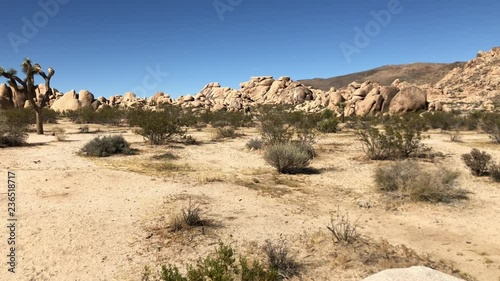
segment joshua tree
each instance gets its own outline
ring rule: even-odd
[[[43,122],[44,124],[42,109],[47,103],[52,92],[50,85],[50,81],[55,72],[50,66],[48,69],[48,74],[46,74],[38,63],[32,64],[30,60],[27,57],[22,64],[22,71],[26,74],[26,78],[23,80],[18,77],[16,69],[10,69],[6,71],[0,66],[0,76],[7,78],[10,86],[23,92],[26,96],[30,104],[36,112],[36,120],[37,134],[43,134]],[[38,87],[35,83],[35,75],[41,76],[45,81],[45,85],[46,93],[41,97],[37,97],[36,90]]]

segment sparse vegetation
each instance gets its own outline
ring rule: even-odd
[[[277,169],[278,173],[295,173],[300,171],[308,166],[311,159],[311,157],[307,150],[304,147],[292,144],[276,144],[268,147],[267,148],[264,155],[264,158],[267,163]]]
[[[464,162],[474,176],[482,176],[487,175],[491,159],[491,155],[484,151],[480,152],[477,148],[473,148],[470,153],[464,154],[461,157]]]
[[[288,279],[294,276],[300,276],[301,266],[290,254],[288,245],[286,243],[282,238],[278,242],[266,241],[264,248],[264,250],[267,256],[268,260],[269,267],[279,272],[280,275],[287,279]]]
[[[259,150],[263,148],[264,144],[264,142],[259,138],[253,138],[249,141],[244,145],[249,149]]]
[[[153,145],[161,145],[175,137],[179,137],[185,135],[185,130],[183,127],[186,123],[184,122],[182,110],[177,107],[171,106],[158,111],[138,109],[130,111],[128,116],[129,126],[136,126],[140,127],[133,132],[142,136],[143,136],[146,141]]]
[[[53,129],[53,133],[57,141],[65,141],[67,138],[66,132],[64,128],[60,127],[56,127]]]
[[[350,221],[348,213],[342,214],[338,208],[335,219],[332,215],[330,223],[327,227],[331,234],[332,234],[334,243],[338,243],[346,246],[354,243],[361,237],[357,230],[358,226],[357,221],[353,222]]]
[[[18,113],[22,112],[17,110],[0,110],[0,147],[10,147],[21,146],[25,144],[28,136],[29,122],[30,121],[23,118],[19,118]]]
[[[484,132],[489,135],[489,136],[495,143],[500,144],[500,113],[483,113],[481,120],[481,127]]]
[[[370,125],[359,131],[357,134],[361,140],[363,149],[367,157],[372,160],[403,159],[413,157],[417,157],[424,151],[428,149],[421,143],[422,139],[421,135],[423,128],[418,122],[419,121],[402,119],[385,125],[384,128],[384,132]]]
[[[457,186],[458,172],[451,171],[445,168],[430,170],[425,170],[416,161],[405,161],[391,164],[375,169],[375,182],[377,189],[397,197],[404,198],[408,198],[415,201],[442,202],[450,202],[455,200],[468,199],[467,192]]]
[[[217,127],[214,135],[213,139],[216,140],[227,138],[235,138],[237,134],[235,128],[230,126],[226,126],[222,127]]]
[[[492,162],[490,165],[489,172],[490,177],[493,181],[498,182],[500,182],[500,163],[496,163]]]
[[[168,281],[195,281],[208,280],[229,281],[233,280],[252,281],[277,281],[282,279],[276,270],[272,268],[267,269],[262,266],[258,261],[254,261],[250,264],[245,257],[240,257],[238,266],[234,251],[230,246],[220,243],[214,254],[208,256],[204,258],[200,258],[195,265],[191,264],[187,266],[187,272],[184,276],[176,266],[162,266],[160,273],[153,274],[150,269],[146,267],[142,276],[142,281],[151,281],[155,280]]]
[[[102,137],[97,137],[89,142],[83,147],[81,151],[84,155],[92,157],[107,157],[116,154],[122,154],[129,155],[133,153],[128,142],[121,136],[106,136]]]

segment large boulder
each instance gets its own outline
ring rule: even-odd
[[[19,88],[10,87],[12,92],[13,97],[12,99],[14,103],[14,107],[17,108],[23,108],[25,104],[28,99],[28,96],[23,92],[21,85],[19,90]]]
[[[69,110],[77,110],[82,107],[81,106],[79,99],[78,101],[78,96],[75,90],[71,90],[63,95],[60,99],[56,100],[52,106],[51,107],[53,110],[61,112]]]
[[[131,92],[127,92],[123,97],[121,104],[122,105],[127,106],[131,106],[137,102],[137,98],[135,93]]]
[[[0,109],[10,109],[14,108],[14,104],[12,90],[10,87],[5,84],[0,84]]]
[[[426,104],[427,100],[426,93],[425,91],[415,86],[412,86],[401,89],[399,93],[394,97],[389,106],[389,110],[391,113],[414,112],[426,108]]]
[[[388,269],[366,278],[361,281],[465,281],[465,280],[454,277],[426,267],[420,266],[413,266],[415,267],[400,269]]]
[[[80,102],[81,107],[86,107],[91,106],[94,101],[94,95],[90,92],[87,90],[81,90],[78,95],[78,99]]]

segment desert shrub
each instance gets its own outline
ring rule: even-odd
[[[97,123],[97,115],[93,107],[91,106],[85,106],[87,107],[83,107],[76,110],[72,110],[64,111],[62,116],[67,118],[71,121],[76,124],[86,124]]]
[[[496,182],[500,182],[500,163],[496,163],[492,162],[490,165],[489,170],[489,175],[492,180]]]
[[[477,148],[473,148],[470,153],[462,154],[461,158],[474,176],[482,176],[487,175],[488,169],[491,159],[491,155],[484,151],[480,152]]]
[[[384,127],[384,131],[380,131],[379,129],[372,126],[368,126],[357,133],[362,143],[363,150],[369,159],[374,160],[397,159],[401,159],[419,156],[421,152],[427,149],[421,142],[422,138],[421,134],[423,127],[419,123],[408,120],[401,119],[391,124],[386,124]]]
[[[21,116],[19,116],[17,110],[0,110],[0,147],[10,147],[21,146],[25,144],[27,140],[30,121],[29,119],[17,118]]]
[[[356,220],[354,223],[350,221],[348,213],[345,214],[341,213],[339,208],[337,212],[336,217],[331,217],[330,225],[327,226],[327,229],[332,233],[334,243],[339,243],[343,245],[348,245],[352,244],[358,240],[360,235],[357,230],[358,225]]]
[[[85,144],[81,151],[84,155],[94,157],[105,157],[110,156],[116,154],[124,154],[129,155],[133,153],[128,142],[121,136],[106,136],[102,137],[97,137]]]
[[[185,123],[182,117],[182,113],[180,108],[172,106],[158,111],[145,110],[141,109],[131,110],[128,115],[128,121],[130,126],[137,126],[140,128],[134,131],[134,132],[144,137],[146,141],[153,145],[161,145],[177,136],[182,136],[186,133],[183,127]]]
[[[450,141],[453,142],[461,142],[462,140],[462,135],[460,131],[461,130],[455,129],[448,133],[450,138]]]
[[[248,149],[261,150],[264,144],[264,142],[259,138],[253,138],[249,140],[245,145]]]
[[[338,132],[338,128],[339,120],[335,117],[331,117],[333,118],[324,119],[318,122],[317,127],[318,130],[323,133],[334,133]]]
[[[268,260],[269,267],[279,272],[283,276],[288,279],[294,276],[300,276],[301,266],[289,253],[289,248],[283,239],[278,241],[279,242],[274,243],[268,240],[264,246],[264,250],[267,256]]]
[[[428,126],[429,126],[433,129],[451,130],[452,129],[457,128],[460,124],[461,122],[460,117],[451,112],[437,111],[435,112],[428,112],[424,114],[423,113],[423,117]]]
[[[200,226],[204,225],[204,221],[202,220],[201,215],[202,212],[199,204],[192,203],[190,200],[188,206],[183,208],[182,211],[182,217],[185,224],[192,227],[195,226]]]
[[[309,158],[312,159],[316,157],[317,155],[316,151],[313,146],[311,142],[309,141],[296,140],[291,142],[291,145],[293,145],[299,148],[299,150],[304,151],[308,154]]]
[[[467,199],[467,192],[457,187],[457,180],[459,173],[444,168],[428,171],[423,169],[417,162],[411,161],[399,162],[380,167],[375,170],[375,183],[378,190],[401,197],[406,197],[416,201],[441,202],[450,202],[454,200]]]
[[[216,130],[215,134],[213,138],[216,140],[218,139],[229,138],[235,138],[236,136],[236,131],[234,127],[217,127]]]
[[[105,107],[98,109],[100,110],[95,111],[94,118],[94,122],[98,124],[107,124],[117,126],[121,124],[122,120],[125,116],[125,112],[124,111],[120,109],[115,107],[105,106]]]
[[[56,111],[52,109],[44,107],[42,110],[43,119],[44,123],[51,124],[56,124],[60,116],[59,112]],[[33,123],[33,125],[36,121],[36,116],[34,110],[33,111],[32,115],[33,113],[35,119]]]
[[[86,134],[90,132],[89,126],[85,125],[82,125],[84,126],[80,126],[79,129],[78,127],[79,133]]]
[[[187,266],[187,272],[184,276],[176,266],[162,266],[161,271],[155,276],[146,266],[142,279],[144,281],[154,280],[169,281],[197,281],[208,280],[229,281],[233,280],[252,281],[277,281],[282,279],[276,270],[264,268],[259,262],[254,261],[250,264],[245,257],[240,257],[239,264],[236,260],[234,249],[220,242],[214,254],[212,254],[204,258],[200,258],[196,263]]]
[[[290,144],[276,144],[268,147],[265,152],[264,157],[265,161],[270,165],[277,169],[278,173],[292,173],[297,172],[305,168],[309,165],[311,158],[306,150],[296,145]]]
[[[65,129],[60,127],[57,127],[53,129],[53,133],[56,139],[56,140],[60,141],[64,141],[68,138],[67,137]]]
[[[482,117],[480,122],[482,130],[496,143],[500,144],[500,114],[498,113],[483,113]]]

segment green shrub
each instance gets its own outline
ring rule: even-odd
[[[76,110],[72,110],[64,111],[63,113],[63,117],[65,117],[69,119],[74,123],[79,124],[93,124],[97,123],[96,113],[93,107],[91,106],[86,106],[88,107],[83,107]]]
[[[94,122],[98,124],[107,124],[117,126],[121,124],[122,120],[125,116],[125,111],[122,110],[118,108],[114,107],[105,106],[105,107],[98,109],[100,110],[95,111],[94,118]]]
[[[460,125],[461,121],[460,117],[450,112],[437,111],[435,112],[428,112],[424,114],[423,115],[424,119],[429,126],[433,129],[451,130],[452,129],[456,128]]]
[[[311,159],[311,157],[308,153],[308,151],[301,147],[293,144],[276,144],[268,147],[265,152],[264,157],[265,161],[270,165],[277,169],[278,173],[294,173],[304,169],[308,166]]]
[[[384,126],[384,131],[381,131],[377,128],[369,126],[361,130],[357,133],[362,143],[363,149],[368,158],[372,160],[402,159],[419,156],[421,152],[428,149],[421,142],[422,138],[421,134],[423,127],[417,122],[405,119],[401,119]]]
[[[131,110],[128,115],[128,121],[130,126],[137,126],[140,128],[134,131],[134,132],[144,137],[144,139],[153,145],[161,145],[177,136],[180,137],[184,135],[186,131],[182,126],[185,125],[180,108],[172,106],[158,111],[145,110],[141,109]]]
[[[375,170],[375,183],[378,190],[402,197],[406,197],[416,201],[441,202],[450,202],[454,200],[467,199],[467,192],[457,187],[457,180],[459,173],[442,168],[443,169],[427,171],[423,169],[418,163],[411,161],[399,162],[380,167]]]
[[[133,153],[128,142],[121,136],[106,136],[102,137],[97,137],[85,144],[81,151],[84,155],[94,157],[105,157],[110,156],[116,154],[124,154],[129,155]]]
[[[44,123],[49,124],[56,124],[60,116],[59,112],[56,111],[52,109],[44,107],[43,109],[42,107],[42,113],[44,121]],[[36,120],[36,116],[34,111],[33,109],[33,113],[32,113],[34,117],[33,124],[35,124]]]
[[[334,133],[338,132],[338,128],[339,120],[335,117],[331,117],[333,118],[324,119],[318,122],[317,127],[318,130],[323,133]]]
[[[495,143],[500,144],[500,114],[498,113],[485,113],[482,115],[481,122],[481,127],[484,132],[489,135],[489,136]]]
[[[474,176],[482,176],[487,175],[489,164],[490,166],[491,156],[487,152],[483,151],[482,152],[475,148],[469,153],[463,154],[461,158]]]
[[[10,147],[21,146],[25,144],[27,140],[30,121],[20,110],[15,109],[5,111],[0,109],[0,147]]]

